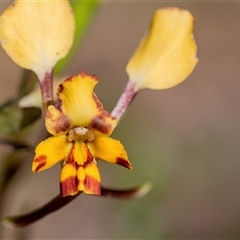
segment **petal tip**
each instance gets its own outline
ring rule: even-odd
[[[71,176],[67,178],[60,182],[60,191],[62,196],[64,197],[68,196],[72,196],[78,193],[78,180],[75,176]]]
[[[41,155],[35,158],[34,159],[32,165],[32,171],[35,173],[41,171],[42,168],[46,165],[47,161],[47,156],[45,155]]]
[[[116,162],[117,164],[127,168],[130,170],[132,170],[132,166],[130,162],[126,159],[119,157],[116,159]]]

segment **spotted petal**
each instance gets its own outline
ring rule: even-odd
[[[85,166],[85,168],[81,167],[78,170],[78,179],[79,181],[78,186],[78,190],[81,191],[86,192],[84,193],[91,194],[100,195],[101,191],[100,181],[100,176],[99,171],[95,162],[93,161]]]
[[[168,8],[164,8],[157,10],[153,17],[153,19],[149,31],[143,39],[134,54],[129,61],[126,70],[130,78],[130,80],[135,86],[135,92],[143,88],[160,89],[164,89],[172,87],[184,81],[193,70],[198,61],[196,57],[197,47],[194,40],[193,33],[193,26],[194,20],[193,16],[189,11],[173,7]]]
[[[75,195],[78,191],[82,191],[89,194],[93,194],[100,195],[100,176],[99,171],[97,167],[96,162],[84,143],[82,142],[75,142],[70,153],[66,159],[66,163],[63,168],[61,172],[61,178],[60,176],[61,185],[60,183],[61,192],[63,196],[71,195]]]
[[[96,162],[91,153],[84,142],[77,141],[74,145],[71,156],[68,161],[69,162],[73,162],[74,159],[75,163],[75,164],[77,171],[78,190],[89,194],[93,194],[100,195],[100,176],[99,171],[97,167]]]
[[[45,74],[51,72],[57,61],[66,56],[72,44],[74,35],[75,23],[73,12],[70,4],[68,0],[56,1],[36,1],[16,0],[13,4],[4,11],[0,18],[0,38],[2,46],[15,63],[24,68],[32,70],[37,74],[40,80],[44,79]]]
[[[63,166],[60,177],[60,190],[62,197],[67,196],[71,195],[71,196],[75,195],[78,191],[78,187],[77,172],[76,168],[72,165],[71,164],[67,164]]]
[[[98,159],[104,160],[111,163],[115,163],[123,166],[127,168],[132,169],[132,167],[128,159],[127,153],[126,152],[123,146],[120,142],[120,141],[107,137],[98,137],[100,138],[96,138],[93,142],[90,142],[87,144],[90,151],[95,158],[100,158]]]
[[[112,132],[116,124],[116,120],[106,111],[103,108],[101,103],[93,92],[93,90],[98,81],[97,77],[93,75],[89,75],[83,72],[76,76],[71,77],[67,79],[59,86],[58,91],[58,100],[55,106],[50,106],[46,115],[46,126],[49,132],[54,135],[65,133],[67,129],[78,126],[90,127],[91,128],[101,135],[110,135]]]
[[[65,159],[66,157],[69,153],[71,149],[72,145],[71,143],[67,142],[67,137],[63,135],[64,136],[52,137],[49,138],[44,141],[40,142],[36,148],[35,153],[35,157],[32,164],[32,171],[34,172],[38,172],[49,168],[56,164],[58,162]]]

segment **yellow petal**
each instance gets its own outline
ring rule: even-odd
[[[37,74],[40,80],[43,79],[47,72],[51,72],[57,61],[66,56],[72,44],[74,35],[75,23],[73,12],[70,4],[68,0],[56,1],[37,1],[17,0],[4,11],[0,18],[0,40],[2,46],[15,63],[24,68],[32,70]]]
[[[88,194],[93,194],[100,195],[101,188],[100,183],[100,176],[99,171],[97,167],[95,162],[94,161],[90,163],[88,163],[85,167],[80,167],[78,170],[78,178],[79,182],[78,189],[80,191],[82,191]]]
[[[97,77],[93,75],[89,75],[83,72],[76,76],[71,77],[67,79],[59,86],[58,91],[58,101],[55,108],[52,106],[48,107],[49,116],[46,117],[46,126],[49,132],[51,133],[55,132],[51,128],[58,128],[59,122],[65,122],[65,121],[62,117],[66,116],[70,124],[70,128],[73,127],[80,126],[89,127],[94,129],[98,132],[104,134],[111,134],[116,124],[116,120],[106,111],[103,108],[101,103],[93,92],[93,90],[98,81]]]
[[[126,70],[131,80],[135,85],[135,92],[143,88],[160,89],[164,89],[172,87],[184,81],[193,70],[198,61],[196,57],[197,47],[194,40],[193,33],[193,29],[194,17],[189,11],[172,7],[157,10],[153,17],[151,26],[147,35],[143,38],[134,54],[128,63]]]
[[[32,164],[32,171],[34,172],[38,172],[47,169],[51,167],[58,162],[65,159],[65,158],[69,153],[71,149],[72,145],[71,143],[67,142],[67,137],[63,135],[61,136],[55,137],[51,137],[47,139],[44,141],[40,142],[36,148],[35,153],[35,157]]]
[[[87,145],[90,151],[94,158],[98,158],[102,160],[104,160],[111,163],[115,163],[128,168],[132,170],[132,167],[128,159],[127,153],[126,152],[123,146],[120,142],[120,141],[107,137],[98,137],[100,138],[96,138],[93,142],[89,142]]]
[[[88,158],[88,151],[84,142],[80,141],[76,141],[73,145],[72,150],[68,157],[67,162],[70,163],[70,161],[73,165],[74,161],[77,166],[84,166],[85,163],[86,165]],[[92,159],[92,156],[91,157]]]
[[[77,176],[77,172],[76,168],[72,165],[71,164],[67,164],[63,166],[60,177],[60,190],[63,197],[65,196],[74,195],[78,192],[78,180],[76,176]]]

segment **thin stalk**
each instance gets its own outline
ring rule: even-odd
[[[119,121],[123,116],[127,110],[131,103],[135,97],[137,93],[135,90],[135,85],[130,81],[129,80],[125,88],[116,105],[111,114],[114,117]]]
[[[45,73],[45,74],[44,78],[40,80],[40,85],[42,97],[43,105],[43,114],[45,114],[47,109],[49,105],[53,104],[53,71]]]

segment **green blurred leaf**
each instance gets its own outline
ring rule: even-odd
[[[5,107],[0,109],[0,134],[4,135],[13,134],[17,132],[23,128],[31,124],[38,119],[41,115],[41,110],[40,108],[32,107],[25,108],[15,107]]]
[[[75,16],[76,26],[75,35],[72,47],[68,54],[65,58],[60,60],[57,64],[54,69],[54,75],[58,75],[62,73],[62,72],[70,61],[71,60],[79,45],[82,40],[85,33],[89,26],[100,3],[98,0],[93,0],[91,1],[83,1],[85,2],[79,1],[73,1],[71,2]]]

